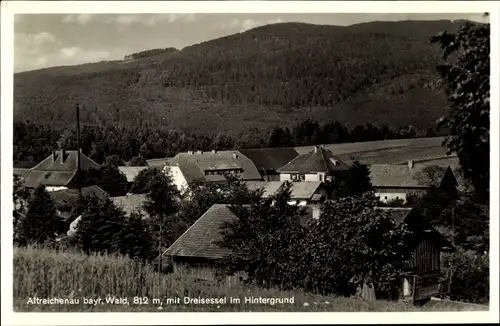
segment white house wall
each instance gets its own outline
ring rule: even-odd
[[[56,191],[65,190],[69,188],[62,186],[46,186],[45,188],[47,192],[51,192]]]
[[[375,195],[377,197],[383,202],[387,202],[398,199],[401,199],[406,202],[406,198],[407,194],[403,192],[390,192],[392,193],[386,192],[376,192]]]
[[[171,177],[173,182],[176,186],[178,190],[182,192],[188,188],[188,184],[187,181],[182,172],[178,166],[167,166],[163,169],[164,173],[165,173]]]

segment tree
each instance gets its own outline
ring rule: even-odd
[[[175,239],[175,234],[174,229],[170,226],[173,221],[172,216],[178,212],[180,195],[178,189],[173,183],[171,177],[163,173],[157,173],[151,178],[146,187],[147,191],[147,201],[142,205],[149,216],[148,222],[150,231],[153,235],[156,249],[162,251],[164,247],[170,245]],[[161,270],[161,265],[159,267]]]
[[[133,213],[128,217],[123,210],[115,206],[111,200],[107,199],[102,200],[94,196],[91,196],[86,199],[85,207],[83,211],[74,236],[70,241],[89,254],[101,252],[116,253],[129,256],[130,258],[145,261],[151,261],[156,253],[154,250],[154,244],[151,236],[148,231],[148,225],[145,219],[138,213]]]
[[[267,147],[273,148],[274,147],[279,147],[283,146],[284,131],[281,127],[277,126],[275,126],[272,131],[268,142]]]
[[[117,155],[106,156],[104,163],[102,164],[105,166],[112,166],[116,167],[125,165],[122,159]]]
[[[75,241],[81,249],[87,253],[98,252],[105,252],[112,253],[120,251],[121,242],[120,238],[122,231],[126,229],[126,224],[125,213],[114,205],[110,199],[101,200],[94,196],[92,196],[87,199],[86,205],[81,215],[81,219],[78,223],[75,235]]]
[[[337,175],[331,182],[327,182],[327,185],[333,192],[334,197],[359,196],[364,193],[372,190],[372,186],[371,182],[370,173],[368,166],[361,163],[356,160],[349,169],[341,174]]]
[[[290,197],[290,184],[286,184],[282,190],[270,199],[263,199],[257,202],[251,203],[249,207],[242,205],[232,205],[231,208],[239,219],[233,223],[223,224],[223,239],[219,244],[224,247],[231,249],[232,254],[221,262],[222,268],[228,273],[243,271],[248,272],[249,280],[268,287],[277,286],[283,288],[291,288],[299,284],[302,275],[297,267],[304,266],[301,261],[305,250],[302,247],[302,240],[307,235],[306,229],[301,223],[305,215],[305,211],[302,207],[288,204]]]
[[[105,165],[100,168],[100,178],[97,184],[100,187],[105,191],[111,196],[121,196],[126,194],[127,190],[128,183],[126,177],[116,166],[112,165]]]
[[[130,163],[130,166],[147,166],[147,162],[144,157],[143,157],[139,155],[132,158],[129,163]]]
[[[404,263],[411,255],[408,245],[411,234],[404,224],[399,226],[383,211],[375,209],[378,202],[371,191],[359,197],[346,197],[324,203],[318,223],[309,232],[306,255],[308,267],[303,277],[305,288],[322,294],[333,293],[344,295],[351,295],[355,289],[356,283],[372,282],[379,294],[386,294],[391,293],[403,270]]]
[[[17,237],[16,233],[19,220],[26,214],[27,207],[29,196],[29,190],[23,186],[23,180],[18,176],[14,174],[13,187],[13,200],[14,204],[13,217],[13,221],[14,239],[18,238]]]
[[[16,237],[19,244],[23,245],[32,244],[36,244],[53,243],[57,237],[61,232],[63,228],[62,222],[56,214],[54,203],[52,199],[45,189],[43,185],[36,187],[30,199],[29,200],[26,214],[20,216],[17,225]]]
[[[75,136],[73,131],[66,129],[64,129],[59,138],[57,141],[58,148],[61,149],[71,149],[76,148]]]
[[[442,57],[446,60],[451,57],[451,61],[437,67],[438,71],[448,85],[448,94],[452,109],[448,117],[442,117],[437,126],[446,128],[450,131],[445,142],[449,152],[456,152],[463,170],[464,176],[472,182],[479,199],[486,201],[489,197],[489,162],[490,142],[489,138],[490,86],[490,24],[477,24],[465,23],[457,33],[453,34],[442,32],[438,35],[431,38],[431,43],[439,43],[444,52]]]
[[[129,190],[130,193],[137,194],[143,194],[148,193],[148,185],[152,178],[156,175],[163,172],[156,168],[146,168],[148,169],[141,170],[137,176],[135,177],[133,182]]]

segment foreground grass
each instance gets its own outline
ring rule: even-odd
[[[442,301],[434,301],[420,308],[412,305],[399,302],[375,301],[371,302],[353,298],[314,295],[300,291],[290,291],[268,290],[255,287],[234,286],[230,288],[213,284],[201,283],[191,279],[156,273],[148,266],[143,266],[121,256],[96,255],[88,256],[81,253],[69,251],[57,251],[31,247],[29,248],[14,248],[14,309],[19,312],[54,311],[90,311],[101,312],[112,311],[149,312],[153,311],[162,312],[226,311],[231,312],[257,311],[336,312],[363,311],[444,311],[487,310],[485,306],[463,305]],[[244,303],[244,297],[283,298],[293,298],[293,303],[278,303],[274,305]],[[226,303],[204,304],[183,304],[184,297],[197,298],[226,298]],[[36,297],[42,299],[52,298],[73,300],[72,304],[34,304],[28,300]],[[105,302],[113,297],[122,301],[117,303]],[[240,298],[240,303],[230,302],[230,298]],[[179,297],[180,303],[166,301]]]

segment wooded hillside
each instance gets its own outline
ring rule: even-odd
[[[144,51],[127,57],[128,61],[110,61],[67,67],[59,67],[21,73],[14,75],[15,91],[15,119],[65,127],[74,122],[74,106],[77,101],[83,106],[81,114],[83,123],[96,126],[112,125],[119,127],[150,127],[200,133],[219,132],[234,136],[252,127],[270,130],[274,125],[291,126],[305,119],[334,120],[351,125],[370,122],[379,125],[386,124],[396,129],[407,124],[425,130],[447,111],[447,101],[436,71],[441,55],[437,45],[430,44],[429,38],[442,30],[455,31],[459,26],[459,22],[439,21],[422,22],[405,21],[401,22],[374,22],[344,27],[291,23],[269,25],[191,46],[178,51],[169,47],[166,39],[165,50]]]

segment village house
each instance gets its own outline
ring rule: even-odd
[[[24,185],[29,188],[35,188],[39,185],[44,185],[47,191],[52,191],[71,188],[75,187],[74,181],[77,174],[78,163],[78,159],[80,156],[80,169],[83,171],[91,169],[98,169],[100,165],[82,153],[78,156],[78,151],[74,150],[64,150],[54,151],[54,152],[41,162],[29,170],[29,172],[24,175]]]
[[[139,213],[145,217],[149,216],[143,207],[144,203],[148,200],[146,194],[128,194],[125,196],[119,196],[110,198],[115,206],[122,209],[128,217],[133,213]]]
[[[248,149],[240,149],[239,151],[253,162],[256,167],[265,181],[280,181],[280,176],[277,170],[291,161],[299,155],[297,151],[293,148],[287,148],[270,148]]]
[[[389,202],[393,200],[403,200],[405,203],[408,195],[416,195],[420,196],[424,194],[433,186],[444,188],[451,190],[456,189],[458,184],[450,167],[437,169],[432,173],[433,167],[425,164],[416,164],[411,160],[405,165],[400,165],[378,164],[370,166],[370,179],[376,195],[383,202]]]
[[[189,185],[196,181],[200,181],[222,183],[227,181],[226,175],[230,175],[238,177],[242,181],[251,181],[262,180],[261,175],[251,160],[238,151],[213,151],[208,152],[198,151],[194,152],[180,153],[170,160],[168,165],[164,166],[164,172],[169,174],[172,178],[174,183],[180,191],[188,190]]]
[[[163,256],[171,259],[174,275],[185,275],[198,279],[209,281],[221,281],[229,285],[240,283],[245,277],[244,273],[226,276],[218,273],[217,262],[231,254],[230,249],[222,247],[216,244],[223,239],[222,228],[224,224],[236,221],[237,217],[227,204],[215,204],[208,210],[164,252]],[[440,262],[442,252],[448,252],[453,250],[453,246],[437,231],[427,223],[423,222],[419,215],[411,208],[387,208],[381,207],[376,209],[385,211],[388,217],[392,218],[398,226],[405,222],[413,233],[408,245],[413,257],[406,263],[405,272],[401,275],[402,283],[399,295],[401,299],[411,299],[417,301],[442,293],[446,290],[446,279],[442,277]],[[300,221],[305,226],[311,225],[312,216],[307,215],[307,221]]]
[[[416,209],[412,208],[398,208],[378,207],[377,209],[384,211],[398,225],[405,223],[412,234],[408,244],[412,254],[410,260],[406,262],[404,272],[402,276],[402,283],[398,298],[405,300],[420,301],[447,292],[447,276],[442,274],[441,267],[441,253],[454,251],[453,245],[427,221],[423,220]]]
[[[307,206],[311,211],[314,218],[319,218],[319,208],[322,202],[329,198],[327,188],[325,184],[321,182],[297,182],[292,184],[290,190],[290,199],[289,204],[292,205]],[[248,189],[253,191],[259,189],[263,190],[262,198],[268,198],[278,193],[283,187],[285,183],[284,181],[249,181],[245,183]]]
[[[315,146],[313,150],[308,153],[302,154],[298,156],[277,170],[280,175],[280,181],[288,181],[299,182],[303,181],[326,182],[331,181],[338,175],[343,173],[351,168],[351,165],[335,157],[332,152],[328,150],[323,146]]]

